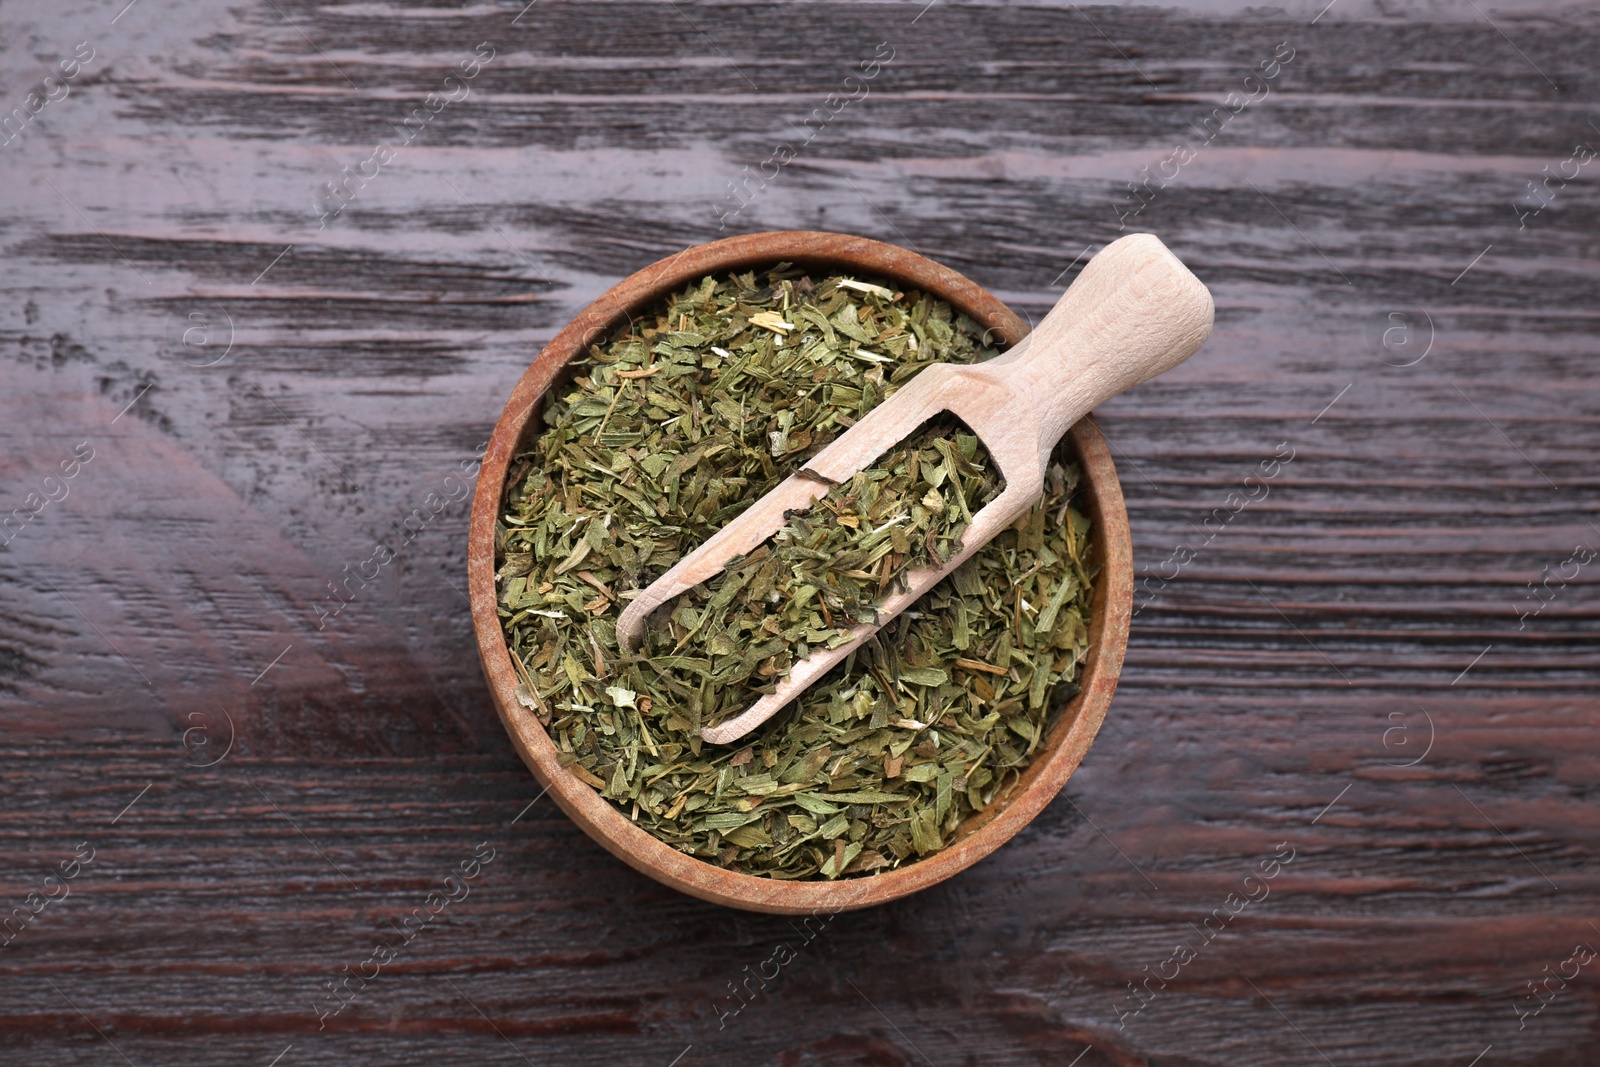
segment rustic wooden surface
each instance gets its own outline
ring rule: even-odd
[[[3,909],[62,891],[0,951],[0,1059],[27,1064],[509,1064],[1592,1064],[1600,1047],[1600,965],[1570,973],[1575,945],[1600,946],[1595,577],[1600,546],[1595,163],[1519,222],[1516,202],[1600,136],[1596,14],[1544,0],[1294,3],[1285,11],[1205,0],[1197,11],[1009,4],[486,3],[409,9],[386,3],[37,1],[0,6],[4,114],[82,40],[95,56],[0,152],[0,516],[33,516],[0,534]],[[732,913],[661,888],[607,856],[537,794],[491,710],[473,650],[463,589],[465,504],[448,500],[530,355],[589,299],[639,265],[724,232],[823,227],[903,243],[965,272],[1032,316],[1049,307],[1088,248],[1115,237],[1128,182],[1166,157],[1282,41],[1295,57],[1139,214],[1214,290],[1218,328],[1200,356],[1099,413],[1122,466],[1141,574],[1197,550],[1137,616],[1122,687],[1098,741],[1060,799],[1014,842],[966,874],[905,902],[832,920],[810,942],[786,919]],[[483,41],[495,57],[320,231],[314,191],[365,159]],[[326,992],[486,841],[495,858],[346,1008],[318,1023]],[[726,183],[767,159],[882,41],[895,57],[719,232]],[[1295,859],[1140,1009],[1127,984],[1154,973],[1282,842]],[[420,508],[397,558],[335,615],[328,587]],[[796,956],[735,1015],[731,989],[783,944]],[[1268,497],[1232,513],[1225,500],[1284,443]],[[95,856],[65,887],[45,881],[83,841]],[[84,443],[94,456],[68,480],[45,482]],[[1558,973],[1537,1016],[1526,984]]]

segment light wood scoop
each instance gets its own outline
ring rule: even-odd
[[[1130,234],[1095,255],[1037,329],[1005,353],[989,361],[968,365],[930,365],[819,453],[801,471],[778,485],[644,590],[620,615],[616,632],[624,648],[638,649],[650,613],[718,573],[732,560],[755,549],[780,529],[789,513],[807,508],[834,484],[848,480],[936,415],[949,411],[982,440],[1005,482],[1001,494],[975,514],[962,534],[960,550],[941,566],[917,568],[904,575],[905,588],[881,601],[875,623],[855,626],[844,644],[817,652],[796,663],[774,689],[733,719],[700,732],[705,741],[720,744],[734,741],[765,722],[1040,500],[1049,456],[1069,427],[1097,405],[1180,364],[1201,346],[1211,331],[1214,307],[1208,290],[1153,234]]]

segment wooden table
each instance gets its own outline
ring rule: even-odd
[[[1600,942],[1600,761],[1596,761],[1600,403],[1596,340],[1600,23],[1557,3],[1291,3],[1288,15],[1207,0],[1200,12],[994,4],[493,3],[408,9],[383,3],[34,2],[5,10],[0,429],[0,684],[4,909],[23,909],[0,960],[0,1060],[31,1065],[595,1064],[1592,1065],[1600,1039]],[[466,509],[454,490],[532,353],[596,293],[647,262],[726,232],[819,227],[899,242],[958,268],[1037,318],[1094,249],[1126,228],[1156,231],[1214,288],[1218,328],[1199,357],[1100,412],[1123,471],[1144,589],[1120,694],[1099,740],[1063,795],[1017,840],[967,874],[899,905],[837,917],[809,939],[789,920],[724,911],[661,888],[608,857],[539,794],[489,707],[463,598]],[[373,949],[476,851],[475,879],[374,976]],[[346,604],[329,585],[366,565],[379,538],[403,550]],[[736,1012],[732,991],[783,943],[797,956]],[[336,1012],[326,988],[354,972],[371,979]],[[1271,884],[1245,880],[1280,854]]]

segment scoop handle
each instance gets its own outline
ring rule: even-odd
[[[1208,289],[1155,235],[1142,233],[1125,236],[1097,253],[1023,345],[973,369],[1007,388],[1031,409],[1042,463],[1068,428],[1099,404],[1182,363],[1204,343],[1213,325],[1214,305]]]

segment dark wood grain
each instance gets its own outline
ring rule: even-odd
[[[85,840],[96,859],[0,952],[4,1062],[265,1065],[378,1063],[1432,1065],[1591,1064],[1600,1049],[1600,980],[1591,964],[1519,1031],[1518,996],[1600,932],[1598,559],[1524,620],[1529,585],[1599,539],[1600,371],[1594,361],[1600,218],[1593,162],[1520,228],[1515,202],[1582,143],[1600,144],[1594,13],[1540,0],[1503,5],[1305,4],[1270,12],[1216,0],[1199,10],[951,3],[340,5],[137,1],[6,7],[0,117],[82,40],[96,57],[0,151],[0,521],[85,441],[95,456],[0,551],[0,893],[16,908]],[[663,889],[610,858],[543,799],[496,720],[477,663],[464,592],[466,503],[448,503],[335,618],[327,589],[471,462],[527,361],[587,301],[646,262],[727,233],[816,227],[893,241],[947,263],[1037,320],[1091,249],[1116,236],[1129,184],[1169,155],[1283,41],[1295,57],[1130,223],[1157,233],[1214,289],[1218,327],[1200,356],[1099,412],[1121,468],[1145,588],[1117,701],[1068,790],[1005,849],[953,880],[895,905],[836,917],[810,942],[785,919],[728,912]],[[484,841],[496,858],[356,1000],[319,1030],[316,999]],[[483,41],[495,58],[322,230],[313,194],[362,161]],[[727,186],[787,142],[881,41],[895,56],[722,231]],[[1282,841],[1296,858],[1136,1015],[1128,984],[1156,970]],[[1202,526],[1281,443],[1294,450],[1263,500]],[[785,941],[799,955],[736,1016],[730,989]]]

